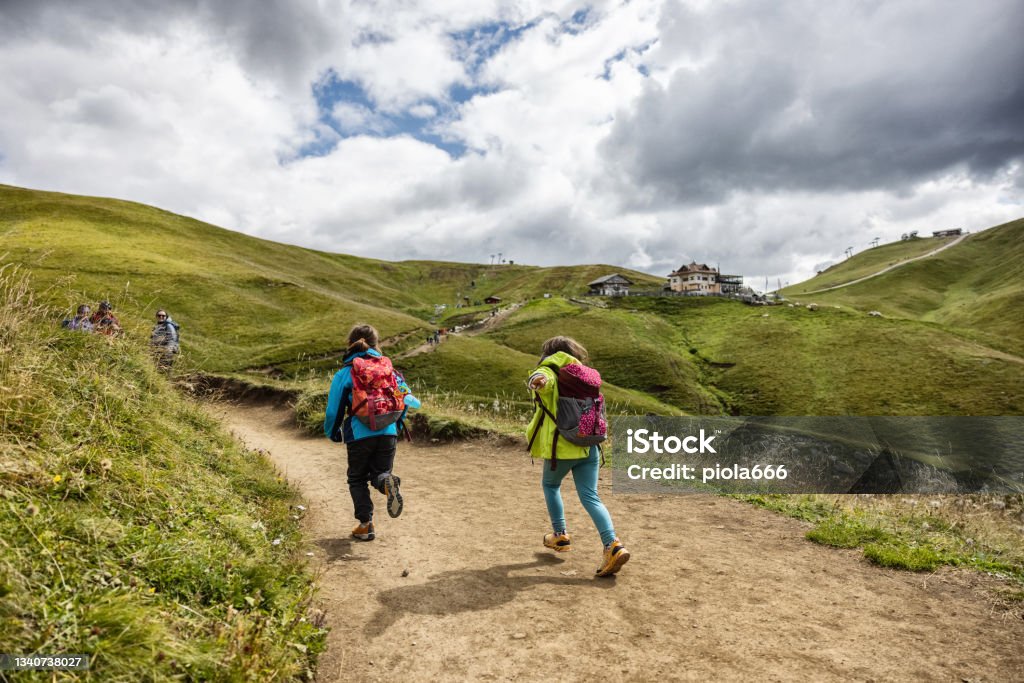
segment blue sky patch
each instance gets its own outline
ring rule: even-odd
[[[577,35],[585,31],[596,22],[596,16],[589,5],[573,13],[569,19],[562,23],[562,30],[571,35]]]
[[[401,112],[381,111],[358,80],[344,79],[332,68],[311,88],[319,111],[318,123],[336,132],[337,137],[320,133],[315,139],[300,150],[299,157],[327,155],[334,149],[340,139],[361,135],[366,135],[384,138],[405,135],[442,149],[456,159],[468,151],[462,142],[442,134],[444,124],[458,118],[460,106],[479,95],[497,92],[500,88],[492,85],[484,86],[478,84],[480,72],[484,65],[506,46],[540,23],[544,17],[539,17],[520,25],[502,21],[489,22],[449,34],[454,54],[465,66],[470,82],[453,83],[442,99],[424,99]],[[584,31],[596,21],[596,14],[588,7],[577,11],[560,25],[563,31],[574,35]],[[382,33],[366,32],[355,38],[360,44],[389,42],[390,37]],[[610,72],[610,62],[625,58],[624,51],[606,63],[606,79]]]
[[[298,157],[323,156],[332,152],[340,139],[362,135],[384,138],[407,135],[443,150],[456,159],[466,153],[466,146],[461,142],[441,134],[439,125],[457,113],[451,104],[430,99],[422,101],[399,113],[381,111],[359,82],[341,78],[334,70],[329,70],[312,88],[319,114],[318,122],[337,133],[337,137],[317,134],[316,139],[299,150]],[[456,102],[466,101],[481,90],[458,85]]]
[[[541,19],[535,19],[524,24],[516,25],[509,22],[488,22],[462,31],[452,32],[448,35],[455,47],[455,55],[466,67],[468,73],[475,78],[483,65],[494,56],[507,44],[519,39],[521,35],[537,25]]]
[[[611,71],[615,63],[623,61],[630,52],[638,56],[649,50],[657,41],[651,40],[635,47],[625,48],[606,60],[604,63],[604,70],[600,78],[606,80],[610,80],[611,76]],[[639,64],[636,68],[639,73],[645,77],[650,75],[649,68],[643,64]]]

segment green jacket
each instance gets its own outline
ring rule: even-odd
[[[537,406],[527,429],[527,441],[530,439],[539,423],[539,430],[530,449],[531,456],[536,458],[551,459],[552,443],[556,430],[555,423]],[[547,379],[545,386],[536,393],[543,404],[553,415],[557,415],[556,410],[558,398],[557,381],[557,373],[547,367],[542,366],[533,371],[530,376],[539,373],[544,375]],[[556,452],[558,460],[582,459],[589,456],[589,447],[575,445],[563,438],[557,440]],[[577,359],[564,352],[558,352],[545,358],[543,364],[553,364],[560,368],[571,363],[580,363]]]

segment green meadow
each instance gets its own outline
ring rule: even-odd
[[[1019,387],[1024,385],[1024,365],[955,331],[934,324],[905,319],[874,318],[854,309],[822,306],[816,311],[788,305],[753,307],[718,299],[682,300],[668,298],[615,301],[617,307],[632,306],[657,313],[660,319],[672,324],[685,339],[692,359],[702,368],[704,384],[714,388],[730,413],[750,415],[983,415],[1020,414],[1024,407]]]
[[[982,344],[1019,356],[1024,353],[1024,218],[968,236],[963,242],[932,257],[916,261],[864,282],[828,292],[802,297],[798,292],[814,290],[828,285],[827,273],[782,291],[788,298],[823,304],[848,306],[861,311],[877,310],[886,316],[932,323],[978,341]],[[859,260],[868,258],[871,250],[844,262],[854,269]],[[918,240],[934,243],[938,240]]]
[[[486,265],[414,261],[396,263],[314,251],[247,236],[141,204],[0,186],[0,236],[4,261],[14,263],[30,273],[34,286],[45,301],[70,313],[78,303],[110,299],[126,328],[136,335],[146,334],[156,307],[165,307],[183,327],[191,367],[206,372],[229,372],[329,354],[342,348],[347,327],[355,320],[371,320],[385,339],[405,333],[426,335],[437,304],[447,304],[446,317],[462,312],[455,304],[469,304],[481,316],[491,309],[481,301],[492,294],[512,302],[546,294],[575,294],[610,267],[600,266],[541,268],[516,265]],[[655,283],[659,280],[648,275],[623,271],[640,282]]]
[[[885,268],[899,264],[924,255],[954,241],[955,237],[942,238],[928,237],[913,239],[885,244],[860,252],[853,257],[839,262],[822,271],[815,277],[807,281],[785,288],[782,292],[790,297],[795,297],[811,291],[844,284],[877,273]]]
[[[927,238],[884,245],[861,253],[784,292],[801,306],[751,307],[729,300],[667,297],[587,298],[586,282],[612,272],[623,272],[642,289],[658,289],[662,278],[602,265],[550,267],[377,260],[322,252],[257,239],[140,204],[0,186],[0,226],[5,260],[29,276],[39,299],[69,315],[76,303],[111,299],[131,336],[145,338],[156,306],[168,308],[181,325],[184,351],[179,371],[232,375],[306,392],[322,392],[338,363],[348,325],[360,320],[378,326],[386,349],[420,389],[479,403],[497,400],[524,407],[530,400],[521,380],[535,362],[543,339],[569,333],[584,343],[609,385],[609,402],[624,411],[706,414],[1020,414],[1024,372],[1024,285],[1024,220],[974,234],[957,246],[859,284],[812,297],[819,310],[810,312],[794,294],[857,278],[876,269],[921,255],[948,241]],[[484,320],[494,307],[481,302],[491,295],[520,308],[474,337],[454,336],[430,352],[403,358],[435,328]],[[868,310],[881,310],[883,317],[868,317]]]

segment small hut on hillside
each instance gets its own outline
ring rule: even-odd
[[[623,296],[628,294],[630,286],[634,284],[631,280],[617,273],[616,273],[596,279],[588,284],[590,295],[603,296]]]

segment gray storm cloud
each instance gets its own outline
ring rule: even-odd
[[[850,3],[808,4],[747,3],[714,8],[705,16],[679,9],[663,18],[662,60],[671,52],[691,57],[695,64],[676,68],[664,88],[652,81],[632,107],[620,115],[601,150],[630,206],[653,207],[675,204],[715,204],[738,190],[765,192],[796,190],[823,192],[882,188],[900,190],[961,164],[974,176],[986,178],[1024,156],[1024,44],[1018,38],[1024,22],[1024,4],[1012,2],[948,3],[898,3],[903,11],[890,11],[883,3],[872,13],[850,13]]]
[[[334,26],[341,18],[340,6],[336,3],[319,3],[314,0],[290,0],[286,2],[250,2],[245,0],[5,0],[0,5],[0,36],[8,40],[57,39],[65,45],[87,47],[94,44],[103,32],[113,28],[136,34],[164,34],[175,21],[194,22],[231,44],[249,67],[260,75],[273,78],[287,89],[295,86],[306,92],[316,64],[331,47],[335,36]]]

